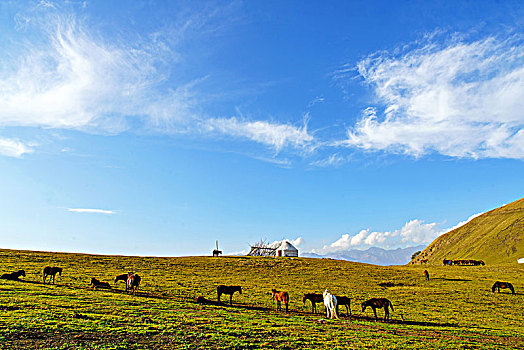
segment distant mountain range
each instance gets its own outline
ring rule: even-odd
[[[412,254],[425,248],[425,245],[419,245],[419,246],[404,248],[399,248],[390,250],[374,247],[372,247],[366,250],[349,250],[336,253],[331,253],[323,255],[312,253],[301,253],[300,257],[323,258],[329,258],[343,260],[366,263],[378,265],[403,265],[410,262]]]

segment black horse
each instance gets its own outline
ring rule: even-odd
[[[107,282],[100,281],[97,279],[93,277],[91,280],[91,282],[90,286],[91,286],[95,289],[100,288],[107,289],[111,289],[111,287],[109,283]]]
[[[351,316],[351,311],[350,304],[351,300],[349,297],[343,296],[336,296],[337,302],[337,315],[338,313],[338,306],[341,305],[345,305],[347,312],[347,316]]]
[[[373,310],[375,317],[376,321],[378,319],[376,311],[377,308],[384,308],[385,312],[384,321],[385,321],[390,318],[389,317],[389,312],[388,307],[391,307],[391,310],[394,311],[393,308],[392,304],[388,299],[384,298],[372,298],[362,303],[362,312],[364,312],[367,306],[370,306]]]
[[[241,286],[232,286],[220,285],[218,286],[217,287],[217,297],[218,303],[221,303],[220,298],[222,294],[229,294],[230,296],[230,305],[232,305],[232,297],[234,293],[238,291],[240,295],[242,292]]]
[[[53,284],[55,283],[55,276],[57,272],[61,277],[62,269],[63,268],[57,267],[52,267],[48,266],[44,268],[43,273],[43,283],[45,284],[47,276],[52,276]],[[49,283],[51,283],[51,277],[49,280]]]
[[[23,270],[19,270],[19,271],[11,273],[7,273],[0,276],[0,279],[12,280],[14,281],[19,280],[20,275],[21,276],[25,277],[26,275],[25,271]]]
[[[505,289],[507,288],[511,290],[512,294],[515,294],[515,292],[514,288],[512,284],[508,282],[504,282],[496,281],[492,287],[492,292],[494,293],[496,288],[500,294],[500,289]]]

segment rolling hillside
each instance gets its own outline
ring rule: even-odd
[[[524,198],[486,213],[474,219],[462,226],[439,237],[411,262],[418,263],[423,259],[428,259],[430,264],[441,264],[443,259],[471,259],[482,260],[488,264],[517,263],[517,259],[524,257]]]

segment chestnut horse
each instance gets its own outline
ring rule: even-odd
[[[21,276],[25,277],[26,275],[25,271],[24,270],[20,270],[16,272],[3,274],[0,278],[1,279],[13,280],[14,281],[19,280],[20,275]]]
[[[134,294],[136,294],[136,292],[139,287],[141,281],[141,277],[137,274],[129,274],[127,278],[127,286],[126,290],[132,290],[130,291]]]
[[[316,313],[316,303],[322,303],[323,301],[323,296],[320,294],[312,293],[308,293],[303,295],[303,302],[305,305],[306,300],[310,300],[310,301],[312,305],[312,312],[315,313]]]
[[[220,285],[218,286],[217,287],[217,297],[218,303],[221,303],[220,298],[222,294],[229,294],[230,296],[230,305],[232,305],[232,297],[234,293],[238,291],[240,295],[242,292],[241,286],[232,286]]]
[[[48,266],[44,268],[43,273],[43,281],[44,285],[47,277],[48,276],[52,276],[53,284],[55,283],[55,276],[57,272],[61,277],[62,269],[63,268],[57,267],[52,267]],[[51,279],[50,277],[49,283],[51,283]]]
[[[508,282],[503,282],[497,281],[492,287],[492,292],[494,293],[496,288],[500,294],[500,289],[505,289],[507,288],[511,290],[512,294],[515,294],[515,292],[514,288],[512,284]]]
[[[362,303],[362,312],[364,312],[367,306],[370,306],[373,310],[375,317],[376,321],[378,319],[376,311],[377,308],[384,308],[385,312],[384,321],[385,321],[390,318],[389,317],[389,312],[388,307],[391,307],[391,310],[394,311],[393,308],[392,304],[388,299],[384,298],[372,298]]]
[[[272,289],[271,292],[273,296],[272,300],[276,300],[277,306],[277,311],[280,311],[281,309],[281,302],[285,302],[286,312],[288,312],[289,295],[288,292],[284,291],[281,292],[274,289]]]

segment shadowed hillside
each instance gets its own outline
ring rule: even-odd
[[[439,237],[411,262],[418,263],[423,259],[429,259],[428,263],[441,264],[443,259],[473,259],[482,260],[488,264],[511,263],[517,263],[517,259],[524,257],[524,198],[486,213],[474,219],[462,226]]]

